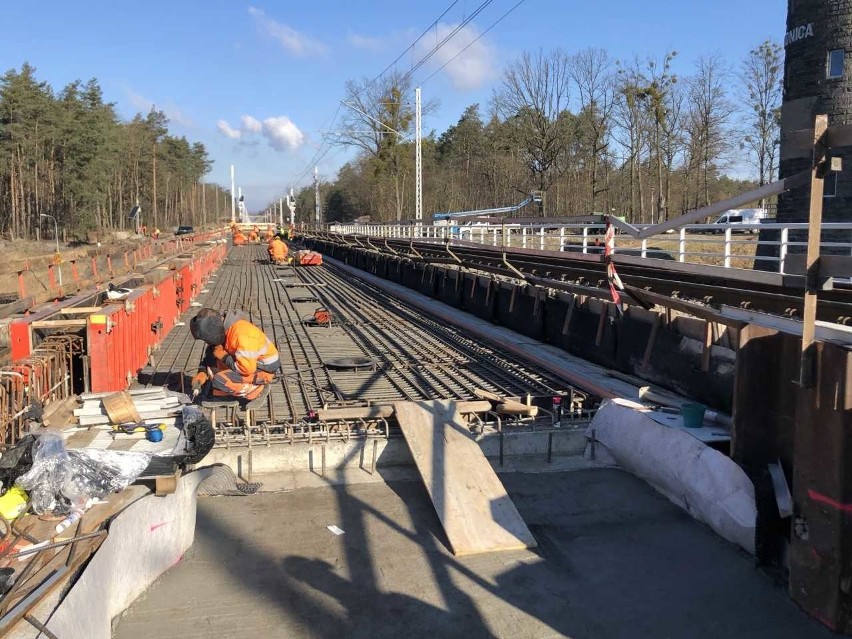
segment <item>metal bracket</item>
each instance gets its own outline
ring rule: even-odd
[[[413,241],[413,239],[412,239],[409,246],[410,250],[414,255],[420,259],[424,259],[422,255],[418,252],[414,246]]]
[[[511,271],[516,274],[519,279],[523,281],[528,281],[525,275],[508,261],[506,252],[504,250],[502,253],[502,261],[505,266]]]
[[[386,237],[384,240],[384,244],[387,249],[393,254],[398,256],[400,254],[389,246]]]
[[[459,264],[463,264],[463,261],[450,249],[449,244],[449,239],[447,239],[445,245],[445,249],[450,256]]]

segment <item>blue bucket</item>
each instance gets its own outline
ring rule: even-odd
[[[686,403],[681,406],[681,412],[684,427],[689,428],[702,428],[703,426],[706,408],[704,405],[697,403]]]

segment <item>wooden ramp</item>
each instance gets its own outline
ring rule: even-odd
[[[453,400],[395,403],[395,414],[448,538],[452,552],[456,555],[463,555],[536,546],[536,542],[479,446],[474,442]]]

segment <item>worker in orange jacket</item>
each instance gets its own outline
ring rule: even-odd
[[[249,232],[248,239],[249,243],[258,243],[259,241],[259,237],[258,233],[256,229],[253,229],[253,230]]]
[[[246,400],[255,399],[272,380],[280,368],[279,354],[275,345],[262,330],[250,322],[243,313],[228,310],[224,315],[212,308],[202,308],[190,322],[190,330],[193,337],[204,341],[208,345],[198,371],[192,381],[193,397],[197,396],[208,379],[212,382],[212,396],[217,397],[229,397]]]
[[[238,229],[233,236],[233,245],[238,246],[244,245],[247,243],[247,239],[241,230]]]
[[[270,261],[277,265],[286,265],[289,250],[287,245],[280,236],[275,236],[269,246]]]
[[[275,236],[275,232],[272,226],[269,226],[266,231],[265,238],[268,243],[272,242],[274,240]]]

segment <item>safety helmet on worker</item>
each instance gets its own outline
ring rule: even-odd
[[[213,346],[225,344],[225,330],[223,317],[219,312],[211,308],[202,308],[190,322],[190,331],[193,337]]]

